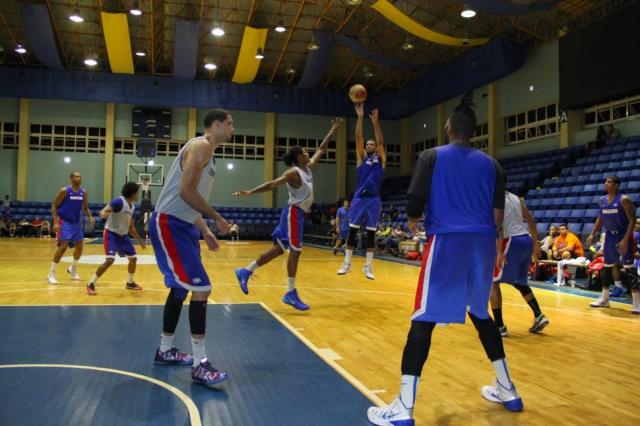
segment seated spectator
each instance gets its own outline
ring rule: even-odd
[[[399,248],[399,243],[406,239],[406,235],[401,224],[398,224],[396,228],[394,229],[392,233],[387,239],[385,245],[385,250],[388,251]]]
[[[29,236],[31,237],[35,236],[39,237],[41,236],[42,226],[43,221],[38,217],[40,216],[36,216],[31,222],[31,228],[29,231]]]
[[[541,260],[552,260],[552,248],[555,241],[559,235],[559,231],[557,226],[552,225],[549,230],[549,234],[544,239],[540,241],[541,255]]]
[[[17,226],[17,231],[16,235],[19,237],[25,237],[29,236],[31,228],[31,224],[26,218],[22,218],[24,219],[21,219]]]
[[[398,218],[399,214],[399,210],[392,204],[390,210],[390,217],[392,221],[394,221]]]
[[[3,217],[1,220],[0,218],[0,236],[5,237],[5,236],[9,236],[9,228],[7,222]]]
[[[380,223],[376,231],[375,238],[375,243],[377,248],[384,250],[387,239],[392,232],[391,226]]]
[[[566,224],[561,224],[559,227],[559,236],[553,244],[552,255],[554,260],[571,259],[584,256],[584,251],[579,238],[568,230]]]
[[[51,229],[50,224],[48,220],[44,220],[42,223],[41,230],[41,237],[47,238],[51,236]]]
[[[8,211],[10,210],[10,206],[11,202],[9,194],[5,195],[2,206]]]
[[[231,227],[230,225],[229,234],[232,241],[239,241],[239,228],[238,224],[233,222],[234,221],[230,221]]]

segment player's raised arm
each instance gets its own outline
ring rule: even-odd
[[[240,190],[233,193],[234,196],[249,196],[258,193],[270,191],[286,183],[293,183],[298,182],[299,184],[300,178],[298,172],[294,169],[290,169],[285,171],[281,176],[273,180],[264,183],[250,190]]]
[[[383,168],[386,168],[386,158],[387,160],[386,151],[384,145],[384,139],[382,131],[380,126],[378,117],[379,113],[378,109],[374,109],[369,117],[370,117],[374,131],[376,142],[378,155],[381,157],[382,163]]]
[[[327,151],[328,146],[332,136],[342,123],[344,119],[340,118],[335,118],[331,123],[331,127],[318,148],[309,162],[308,167],[313,169],[319,160]]]
[[[364,106],[363,102],[355,105],[355,109],[357,114],[357,119],[355,131],[356,154],[357,160],[357,167],[361,164],[365,154],[363,128]]]

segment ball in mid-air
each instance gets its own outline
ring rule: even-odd
[[[355,84],[350,88],[349,92],[349,96],[352,102],[357,104],[366,101],[367,97],[367,91],[365,87],[361,84]]]

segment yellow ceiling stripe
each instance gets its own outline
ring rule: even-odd
[[[126,13],[113,13],[101,12],[103,31],[110,66],[113,73],[124,73],[133,74],[134,70],[130,37]]]
[[[243,37],[232,81],[238,83],[249,83],[253,81],[257,74],[261,61],[255,58],[258,47],[264,50],[268,29],[259,29],[248,26],[245,26]]]
[[[405,30],[425,40],[440,44],[454,46],[473,46],[485,44],[489,41],[489,38],[475,38],[469,39],[466,43],[464,38],[460,38],[448,36],[430,29],[418,23],[402,12],[386,0],[379,0],[371,6],[371,7],[389,20]]]

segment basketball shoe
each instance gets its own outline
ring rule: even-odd
[[[619,297],[623,296],[625,292],[624,288],[619,287],[615,286],[613,290],[611,290],[609,296],[612,297]]]
[[[58,284],[57,278],[55,272],[50,272],[47,277],[48,281],[49,284],[54,285]]]
[[[367,279],[373,280],[375,279],[375,275],[373,273],[372,266],[368,265],[365,265],[363,268],[363,272],[365,275]]]
[[[367,412],[367,416],[370,423],[381,426],[414,426],[415,422],[412,416],[412,409],[407,409],[398,396],[391,405],[384,407],[370,407]]]
[[[347,274],[350,270],[351,268],[351,264],[349,263],[344,262],[341,266],[337,272],[338,275],[343,275]]]
[[[94,283],[89,283],[88,285],[87,283],[86,290],[88,295],[93,296],[97,295],[97,291],[96,291]]]
[[[70,275],[72,280],[80,280],[80,276],[79,275],[73,266],[69,266],[67,269],[67,271]]]
[[[481,389],[481,393],[484,398],[492,402],[503,404],[506,409],[510,411],[518,412],[523,410],[523,403],[521,398],[517,392],[513,383],[509,384],[509,388],[504,386],[496,379],[494,386],[483,386]]]
[[[134,282],[130,283],[128,281],[125,285],[125,288],[129,290],[143,290],[143,288],[141,286]]]
[[[610,306],[608,298],[606,301],[601,295],[595,302],[590,303],[590,307],[599,308],[609,308]]]
[[[282,301],[286,304],[293,306],[297,310],[305,311],[310,308],[306,303],[302,302],[297,293],[296,288],[286,293],[283,297]]]
[[[210,387],[222,382],[227,379],[228,376],[226,372],[219,371],[213,367],[209,361],[205,358],[203,358],[200,363],[197,367],[192,367],[192,379],[196,382],[204,385]]]
[[[540,333],[549,323],[549,321],[545,315],[542,314],[535,318],[532,327],[528,330],[532,333]]]
[[[243,268],[238,268],[234,270],[239,284],[242,291],[245,295],[248,294],[248,281],[251,276],[252,276],[253,272],[247,269]]]
[[[169,350],[165,352],[161,352],[158,346],[155,356],[154,362],[157,364],[184,365],[189,365],[193,364],[193,357],[189,354],[184,353],[179,351],[177,348],[173,347]]]
[[[504,326],[499,326],[498,328],[502,337],[508,337],[509,334],[507,329],[506,325],[502,325]]]

